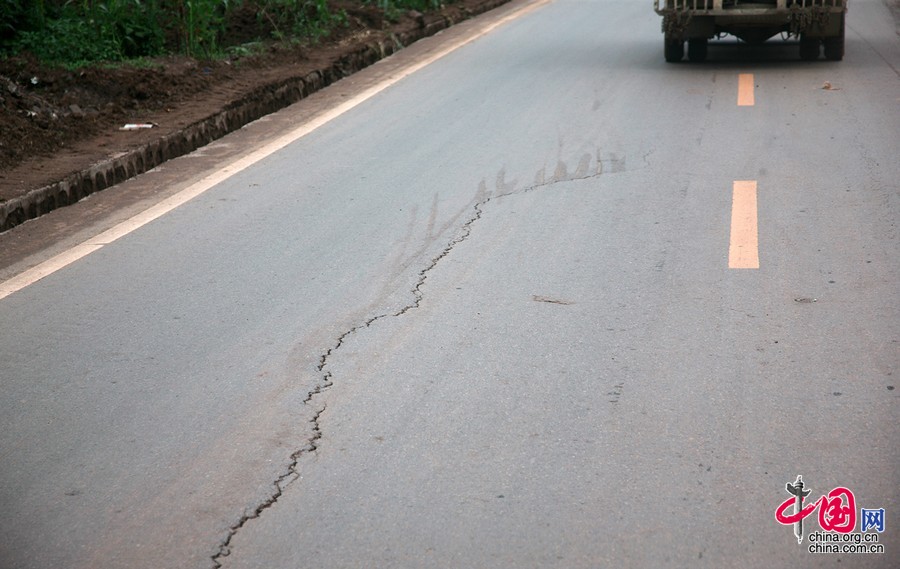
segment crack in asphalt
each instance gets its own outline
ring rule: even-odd
[[[591,155],[582,156],[575,173],[569,174],[565,163],[561,161],[557,164],[554,175],[545,181],[543,168],[537,173],[534,184],[520,189],[503,190],[515,187],[515,181],[507,184],[504,180],[505,172],[501,170],[497,178],[497,193],[488,191],[482,181],[473,207],[474,213],[461,227],[456,236],[419,273],[417,283],[411,290],[415,300],[396,312],[377,315],[339,335],[334,345],[321,355],[316,370],[322,374],[320,383],[304,398],[303,405],[311,405],[313,400],[333,386],[333,373],[326,368],[332,355],[342,347],[347,338],[383,319],[402,316],[412,310],[419,308],[424,298],[423,288],[430,272],[460,244],[470,238],[474,224],[481,219],[485,208],[491,202],[500,198],[524,194],[553,187],[560,184],[597,178],[615,173],[628,171],[625,165],[625,156],[616,156],[611,159],[601,159],[598,152],[596,169],[591,173],[585,162]],[[300,478],[298,467],[301,457],[317,451],[322,435],[319,419],[328,407],[323,403],[310,420],[313,435],[307,439],[305,445],[290,455],[290,462],[285,472],[276,479],[273,485],[275,490],[269,498],[255,508],[251,513],[243,515],[239,521],[230,528],[217,553],[212,556],[213,566],[217,569],[222,567],[221,560],[231,554],[231,543],[236,534],[248,523],[276,504],[290,484]],[[648,158],[652,150],[643,155],[643,162],[649,166]],[[615,165],[611,172],[605,168],[603,163]],[[485,196],[478,201],[478,195]]]
[[[289,484],[290,484],[300,477],[297,468],[301,456],[309,452],[314,452],[318,447],[318,443],[322,435],[318,422],[321,415],[328,408],[324,404],[309,421],[313,424],[313,434],[307,441],[306,445],[289,456],[291,461],[286,472],[277,478],[274,483],[275,490],[269,498],[255,508],[253,512],[242,516],[238,523],[230,528],[226,537],[220,545],[217,553],[212,556],[213,566],[217,569],[222,567],[220,560],[230,554],[230,544],[234,537],[248,522],[261,516],[263,512],[274,505],[282,495]],[[303,404],[307,404],[328,386],[320,385],[309,393]]]

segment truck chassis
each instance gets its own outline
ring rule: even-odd
[[[799,56],[805,60],[818,60],[823,45],[825,57],[830,60],[842,60],[844,53],[845,18],[847,0],[654,0],[654,10],[663,17],[664,53],[667,62],[678,62],[684,58],[686,41],[688,60],[698,63],[706,59],[709,39],[730,34],[750,44],[760,44],[778,34],[799,38]]]

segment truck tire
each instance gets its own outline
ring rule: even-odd
[[[800,39],[799,47],[800,59],[807,61],[813,61],[819,59],[821,41],[817,38],[810,38],[803,34]]]
[[[667,38],[664,41],[664,52],[665,60],[670,63],[676,63],[682,61],[684,54],[684,40]]]
[[[692,39],[688,41],[688,59],[692,62],[699,63],[706,60],[708,53],[708,40],[704,38],[702,39]]]
[[[833,61],[842,61],[844,54],[845,21],[842,16],[839,36],[827,38],[823,41],[824,47],[824,52],[826,59]]]

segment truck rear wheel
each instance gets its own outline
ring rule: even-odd
[[[702,39],[692,39],[688,41],[688,59],[692,62],[700,63],[706,60],[708,52],[708,40],[704,38]]]
[[[819,59],[821,41],[817,38],[810,38],[805,35],[801,35],[799,47],[800,58],[807,61],[813,61]]]
[[[839,36],[827,38],[823,41],[825,57],[829,60],[836,61],[842,61],[844,54],[844,40],[845,22],[842,17]]]
[[[684,54],[684,41],[679,39],[666,38],[664,41],[664,50],[665,60],[670,63],[680,62],[683,58]]]

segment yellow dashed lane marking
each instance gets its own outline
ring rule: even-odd
[[[733,192],[731,226],[729,253],[729,268],[738,269],[759,269],[758,240],[757,197],[757,181],[734,181],[733,186]]]
[[[755,106],[754,81],[754,74],[740,74],[738,78],[738,91],[737,106]]]

